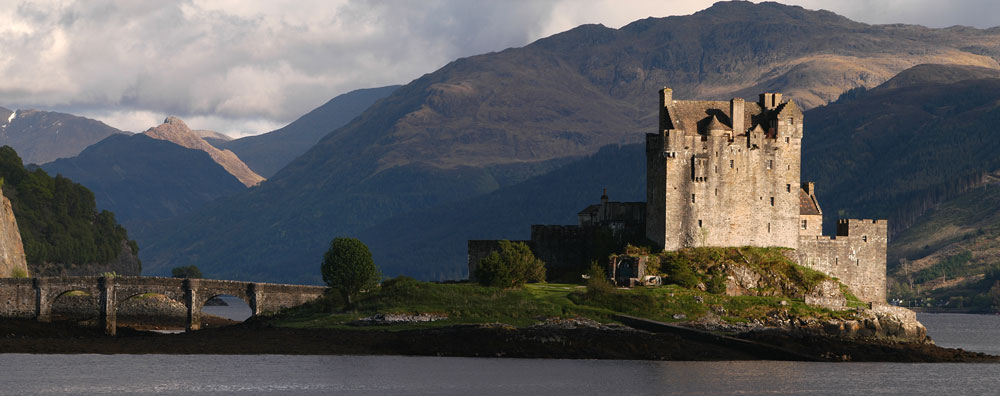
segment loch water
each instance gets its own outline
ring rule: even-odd
[[[644,395],[920,395],[1000,395],[1000,364],[813,363],[761,361],[739,362],[666,362],[587,360],[554,360],[380,356],[186,355],[56,355],[0,354],[0,395],[109,395],[126,394],[149,395],[256,395],[260,394],[323,395],[598,395],[617,394]],[[1000,316],[949,314],[918,314],[938,345],[1000,354]]]

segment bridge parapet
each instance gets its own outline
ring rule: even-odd
[[[302,304],[322,296],[327,288],[318,286],[297,285],[202,279],[184,279],[160,277],[52,277],[25,279],[0,278],[0,316],[26,318],[33,317],[40,321],[48,321],[51,315],[52,303],[60,296],[71,291],[81,291],[99,299],[99,323],[108,334],[114,335],[117,327],[116,314],[118,305],[129,298],[148,293],[160,294],[185,304],[187,308],[187,330],[197,330],[200,326],[201,310],[209,299],[221,295],[230,295],[240,298],[250,306],[253,317],[262,313]]]

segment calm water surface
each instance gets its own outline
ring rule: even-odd
[[[804,363],[794,362],[670,362],[409,357],[383,356],[217,356],[125,355],[52,355],[0,354],[0,395],[93,395],[116,394],[162,395],[183,394],[205,395],[226,394],[362,395],[391,394],[422,395],[587,395],[591,394],[678,395],[892,395],[904,393],[910,395],[1000,395],[1000,365],[981,364]],[[950,314],[920,314],[919,319],[927,325],[929,332],[939,345],[1000,354],[1000,317]]]

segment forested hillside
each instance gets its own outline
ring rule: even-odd
[[[804,120],[806,131],[803,140],[803,180],[814,181],[825,213],[825,224],[832,225],[836,217],[867,218],[890,218],[890,237],[912,225],[929,209],[957,194],[982,185],[985,175],[1000,168],[1000,137],[996,133],[1000,120],[1000,78],[977,78],[980,74],[967,75],[971,80],[957,75],[950,80],[940,81],[937,76],[956,71],[949,66],[922,67],[919,74],[935,77],[925,81],[908,73],[901,76],[905,83],[894,82],[863,92],[853,92],[852,97],[806,112]],[[941,73],[925,73],[929,68]]]
[[[3,180],[3,193],[11,202],[21,235],[30,273],[43,275],[60,273],[64,270],[78,271],[87,266],[103,267],[109,263],[120,261],[124,249],[129,250],[124,255],[134,257],[139,252],[136,243],[128,239],[127,231],[115,221],[114,214],[108,211],[97,211],[94,196],[88,189],[64,177],[48,175],[43,169],[28,170],[24,167],[21,159],[15,151],[7,145],[0,148],[0,176]]]

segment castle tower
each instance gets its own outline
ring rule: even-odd
[[[748,103],[739,98],[727,101],[674,100],[671,89],[660,90],[660,132],[647,135],[647,197],[646,236],[667,250],[699,246],[773,246],[797,248],[800,223],[800,164],[802,129],[802,111],[791,101],[781,102],[781,93],[762,94],[759,103]]]

